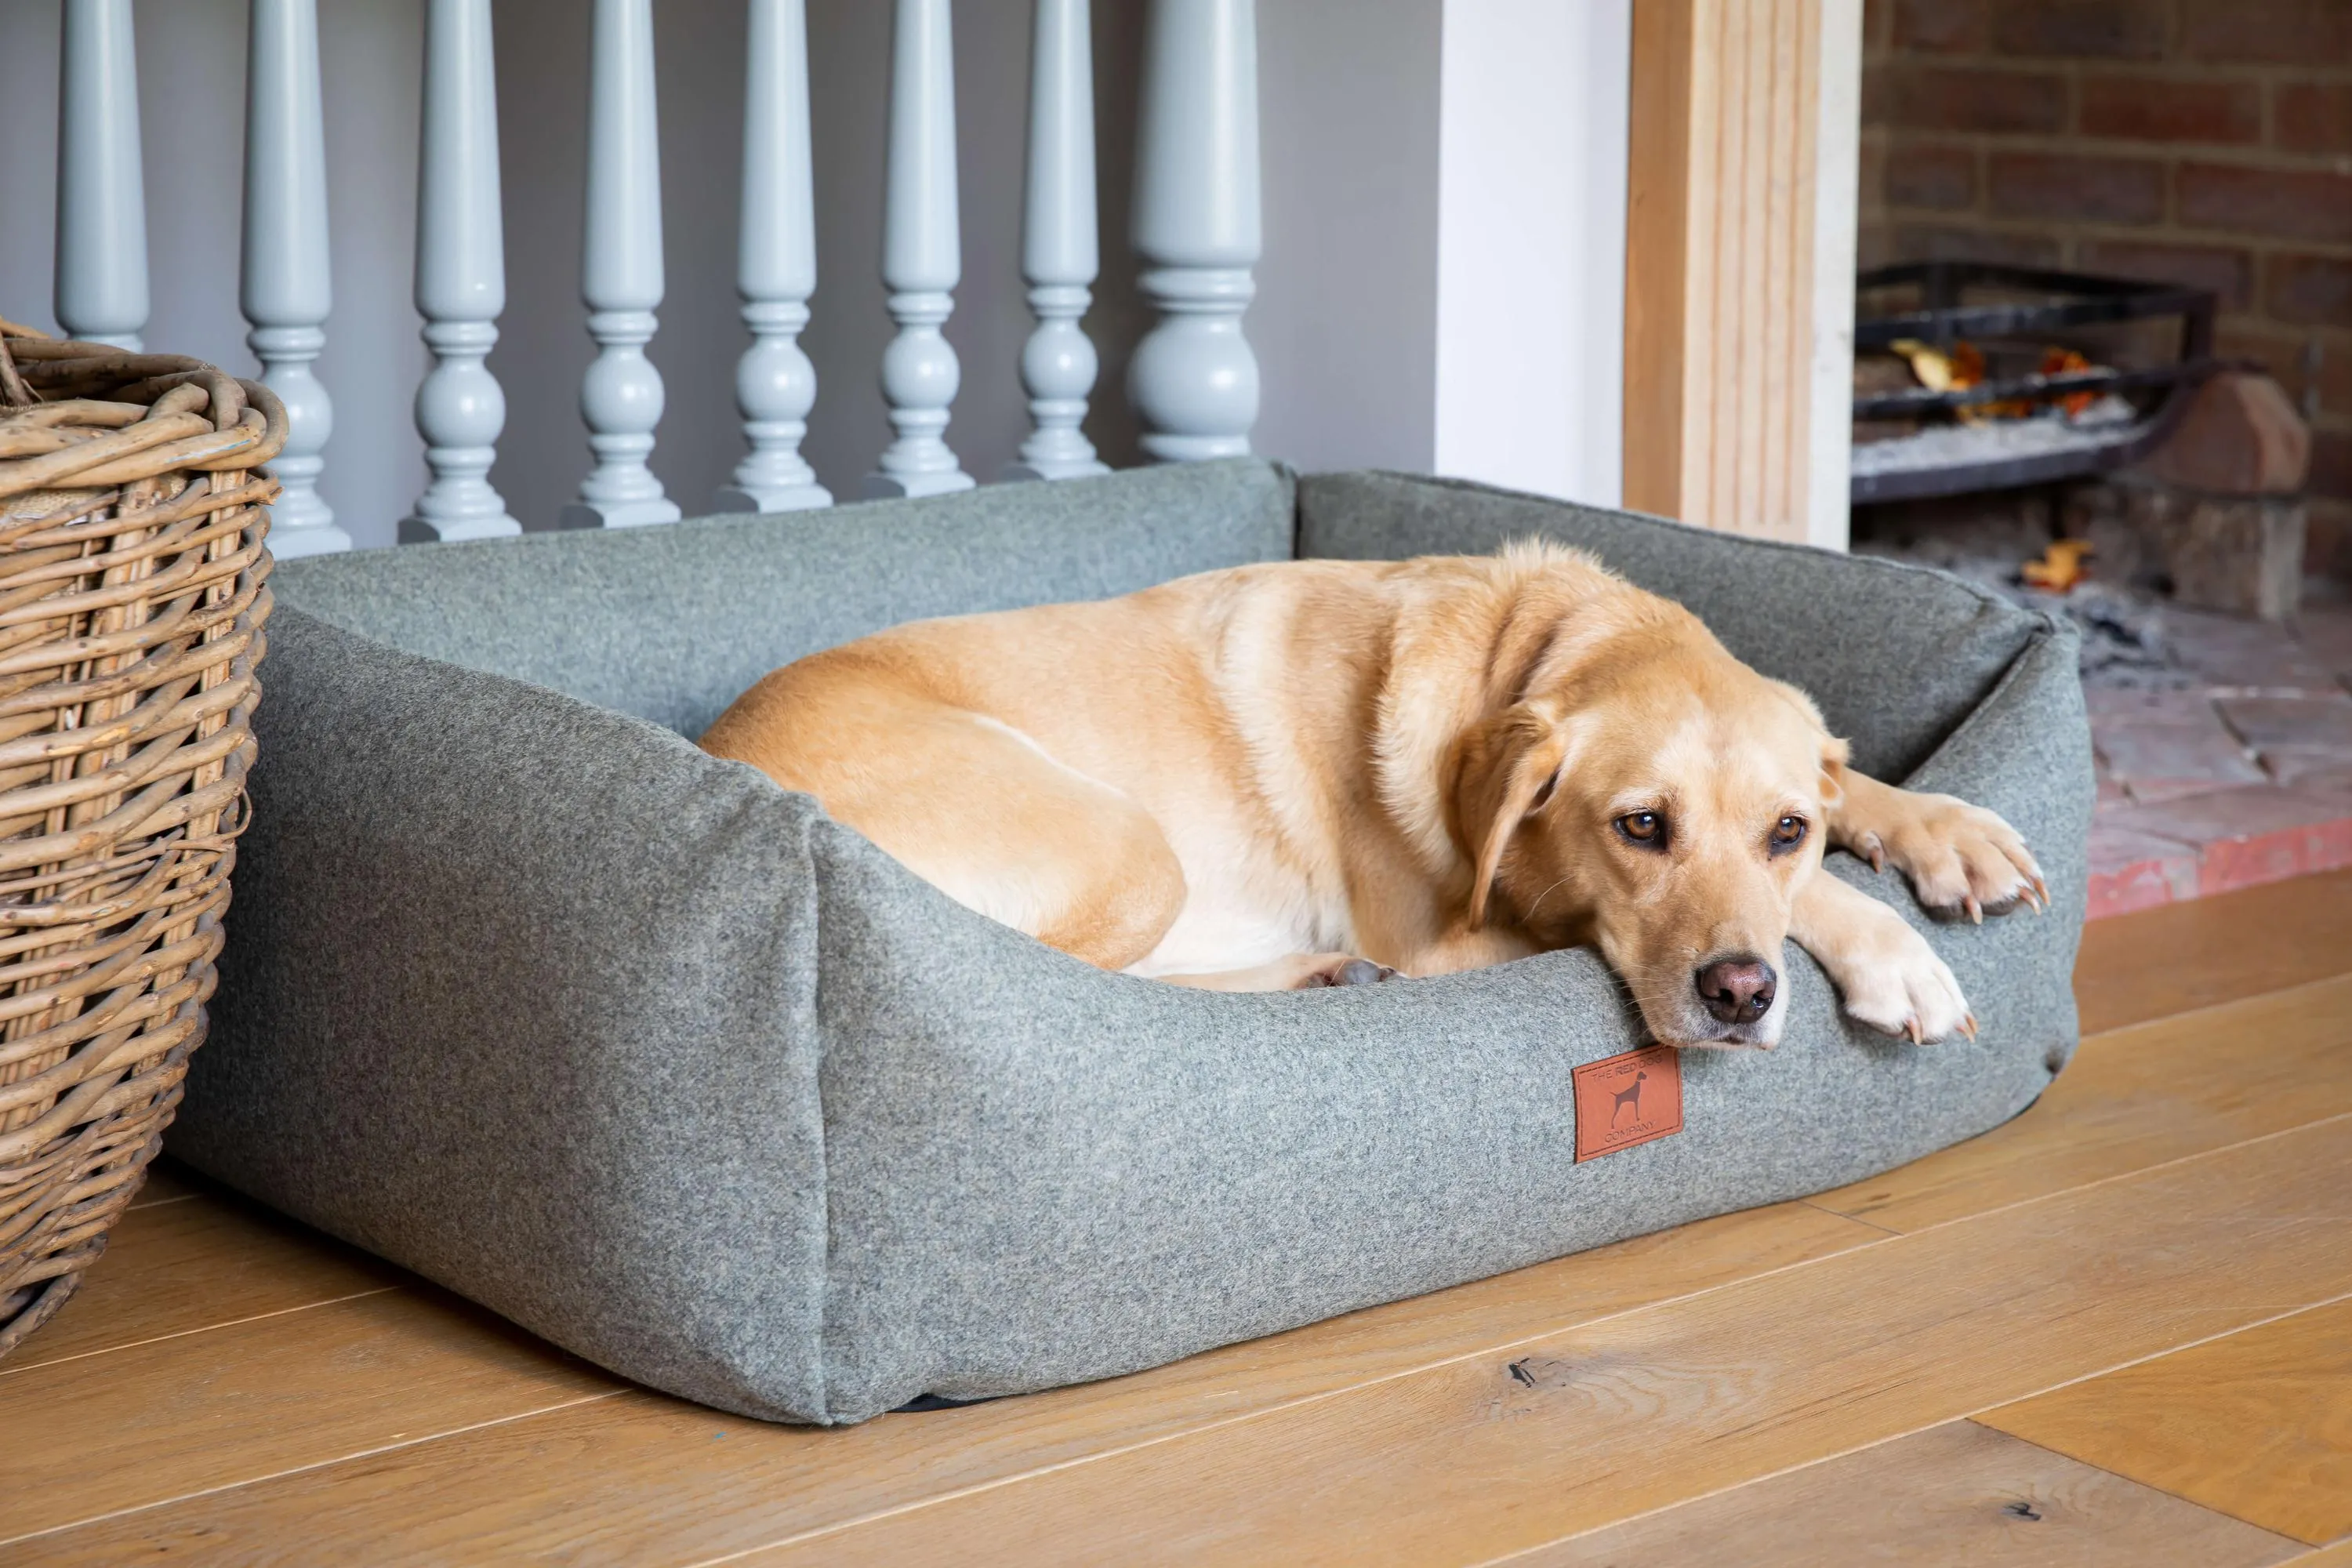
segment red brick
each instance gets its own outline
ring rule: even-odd
[[[2291,390],[2299,392],[2299,358],[2304,340],[2268,322],[2252,321],[2242,317],[2225,317],[2215,325],[2214,353],[2221,358],[2251,360],[2263,367]]]
[[[2138,225],[2159,223],[2164,216],[2163,165],[2151,161],[2058,154],[2015,153],[1993,154],[1990,161],[1989,184],[1991,210],[2000,216]]]
[[[2289,750],[2304,754],[2320,752],[2335,752],[2344,765],[2352,765],[2352,696],[2340,694],[2324,697],[2236,697],[2221,699],[2216,703],[2237,735],[2268,762],[2273,752]]]
[[[1893,123],[1894,107],[1898,99],[1894,68],[1873,62],[1865,64],[1862,76],[1861,89],[1860,122],[1865,129],[1884,126]]]
[[[1888,81],[1884,110],[1892,122],[1909,128],[1978,132],[2051,132],[2062,129],[2066,112],[2065,79],[2056,75],[2019,71],[1945,68],[1915,68]]]
[[[2260,141],[2262,122],[2259,85],[2252,82],[2195,81],[2130,76],[2095,76],[2083,79],[2078,124],[2082,133],[2090,136],[2175,142],[2249,143]]]
[[[2315,171],[2266,169],[2231,164],[2192,163],[2182,165],[2176,175],[2180,221],[2184,226],[2226,231],[2232,235],[2256,234],[2332,242],[2352,242],[2352,174]]]
[[[2284,83],[2275,89],[2275,137],[2278,146],[2299,153],[2323,154],[2352,153],[2352,84]]]
[[[2110,776],[2125,785],[2136,801],[2152,801],[2187,794],[2208,793],[2225,786],[2263,782],[2263,775],[2208,701],[2201,704],[2201,723],[2182,723],[2169,718],[2156,721],[2094,721],[2094,744]]]
[[[1885,170],[1885,200],[1893,205],[1948,210],[1967,209],[1974,205],[1976,193],[1975,155],[1969,149],[1958,147],[1898,145],[1890,150]]]
[[[1895,229],[1894,249],[1897,260],[1976,260],[2030,267],[2053,267],[2061,259],[2057,241],[2044,235],[1906,224]]]
[[[2352,6],[2340,0],[2182,0],[2182,47],[2190,58],[2219,61],[2288,64],[2307,67],[2352,62]]]
[[[2319,342],[2321,353],[2317,381],[2319,417],[2352,417],[2352,335],[2325,332],[2311,335]],[[2299,395],[2305,388],[2305,379],[2299,373],[2295,384]]]
[[[2352,865],[2352,796],[2318,789],[2288,788],[2264,784],[2220,791],[2112,813],[2100,826],[2196,846],[2200,896]]]
[[[1895,0],[1892,39],[1898,49],[1935,53],[1976,53],[1984,51],[1989,37],[1986,0]]]
[[[2223,310],[2244,309],[2252,302],[2253,260],[2248,252],[2225,248],[2116,241],[2091,241],[2082,247],[2078,258],[2083,270],[2211,289]]]
[[[2337,498],[2352,498],[2352,431],[2338,429],[2315,429],[2313,438],[2309,489],[2314,494]]]
[[[2146,0],[2001,0],[1995,13],[1992,31],[1996,48],[2001,53],[2021,56],[2146,59],[2163,58],[2166,26],[2161,7]]]
[[[2196,858],[2194,850],[2183,844],[2152,835],[2112,827],[2105,819],[2096,819],[2090,831],[2088,847],[2089,892],[2086,918],[2094,920],[2192,899],[2196,896]]]
[[[1879,135],[1870,134],[1860,140],[1857,184],[1860,207],[1866,213],[1884,206],[1885,200],[1888,151]]]
[[[2148,474],[2175,486],[2205,493],[2240,496],[2294,494],[2304,488],[2310,466],[2310,429],[2279,383],[2267,374],[2230,371],[2213,376],[2198,388],[2185,416],[2144,465]],[[2226,537],[2249,552],[2240,558],[2251,568],[2266,531],[2254,518],[2238,512],[2234,521],[2210,511],[2201,523],[2190,518],[2191,530],[2218,542]],[[2180,597],[2218,608],[2232,607],[2233,593],[2218,602],[2184,582],[2176,585]],[[2204,587],[2219,590],[2220,584],[2209,581]]]
[[[2352,328],[2352,258],[2302,255],[2283,255],[2271,258],[2266,268],[2264,296],[2266,313],[2276,320],[2302,324]]]

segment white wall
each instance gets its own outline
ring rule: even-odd
[[[1448,0],[1444,6],[1439,154],[1434,467],[1440,472],[1607,506],[1621,501],[1626,175],[1632,0]]]

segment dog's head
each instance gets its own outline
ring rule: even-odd
[[[1821,863],[1827,812],[1840,800],[1846,753],[1805,695],[1742,666],[1686,611],[1648,599],[1630,621],[1554,644],[1533,662],[1516,697],[1463,736],[1457,746],[1452,802],[1454,833],[1473,869],[1467,917],[1474,927],[1498,917],[1518,922],[1546,946],[1595,944],[1630,989],[1648,1028],[1663,1044],[1769,1047],[1778,1042],[1786,1011],[1782,953],[1796,890]]]

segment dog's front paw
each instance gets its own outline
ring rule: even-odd
[[[1883,921],[1873,919],[1835,966],[1846,1013],[1885,1034],[1907,1037],[1915,1043],[1941,1039],[1957,1033],[1975,1037],[1976,1024],[1953,973],[1921,935],[1887,909]]]
[[[1906,801],[1912,808],[1899,823],[1857,835],[1853,847],[1881,871],[1890,862],[1907,876],[1922,905],[1946,914],[1962,914],[1980,923],[1986,913],[2003,914],[2021,904],[2045,909],[2050,896],[2042,871],[2019,834],[2000,815],[1948,795],[1916,795]]]
[[[1308,989],[1383,983],[1402,977],[1398,970],[1363,958],[1343,953],[1299,955],[1288,962],[1297,966],[1297,977],[1290,983],[1291,989]]]

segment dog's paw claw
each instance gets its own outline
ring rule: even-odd
[[[1965,1016],[1960,1025],[1961,1032],[1973,1043],[1978,1038],[1979,1025],[1972,1012]]]
[[[1860,846],[1876,874],[1883,874],[1885,867],[1885,852],[1884,843],[1875,832],[1867,832],[1863,835]]]
[[[1984,910],[1980,902],[1973,894],[1964,896],[1963,908],[1974,924],[1982,925],[1984,918]]]
[[[1974,1018],[1951,972],[1920,934],[1888,910],[1883,919],[1874,919],[1853,950],[1841,954],[1833,971],[1848,1016],[1881,1033],[1919,1045],[1967,1032]]]

